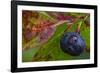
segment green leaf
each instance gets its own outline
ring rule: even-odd
[[[57,26],[56,30],[54,34],[47,42],[46,44],[45,42],[45,44],[40,47],[42,48],[38,51],[38,55],[35,56],[34,59],[37,57],[41,56],[41,58],[39,60],[43,59],[44,57],[48,57],[49,53],[50,55],[52,51],[52,48],[53,50],[55,45],[57,48],[58,43],[57,45],[58,42],[55,41],[62,35],[65,30],[67,26],[65,23],[63,24],[62,24],[58,26]],[[56,55],[56,54],[55,53],[55,55]]]
[[[35,54],[39,49],[40,48],[32,48],[27,50],[26,50],[22,52],[22,61],[24,62],[28,62],[32,61],[32,59]]]

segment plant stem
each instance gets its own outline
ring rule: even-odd
[[[80,34],[80,30],[81,26],[83,23],[88,17],[89,16],[85,16],[85,18],[80,21],[78,26],[76,32]]]

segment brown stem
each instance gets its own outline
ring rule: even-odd
[[[81,20],[77,28],[76,32],[80,34],[80,29],[83,22],[87,19],[88,15],[86,16],[85,17],[85,18]]]

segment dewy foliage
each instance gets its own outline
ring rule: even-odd
[[[90,57],[90,51],[89,53],[90,47],[90,26],[87,26],[86,22],[85,24],[84,21],[82,19],[78,19],[77,22],[76,21],[73,25],[72,23],[71,29],[70,27],[67,31],[66,28],[70,25],[66,23],[61,23],[61,24],[55,27],[56,31],[54,33],[46,42],[41,45],[39,45],[35,47],[31,47],[28,49],[23,51],[22,54],[22,61],[25,62],[44,61],[50,61],[65,60],[70,60],[85,59],[89,59]],[[64,32],[73,32],[71,31],[75,32],[77,28],[77,27],[80,22],[82,22],[82,25],[80,31],[81,36],[85,39],[86,43],[86,47],[87,47],[85,52],[78,56],[72,56],[68,54],[63,52],[60,47],[60,43],[58,42],[60,42],[60,38],[61,38]],[[40,15],[42,17],[48,19],[48,18],[52,20],[52,21],[55,19],[49,16],[49,15],[44,12],[41,12]],[[71,16],[75,16],[75,17],[79,16],[83,16],[86,14],[71,13],[68,14]],[[33,44],[34,46],[35,42],[33,42],[32,44],[31,42],[31,46]],[[67,16],[67,13],[66,14]]]

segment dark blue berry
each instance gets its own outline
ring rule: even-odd
[[[79,33],[73,32],[65,32],[60,41],[60,46],[61,48],[64,52],[74,56],[78,56],[79,55],[83,52],[84,52],[85,47],[86,49],[86,44],[84,39],[81,37]]]

